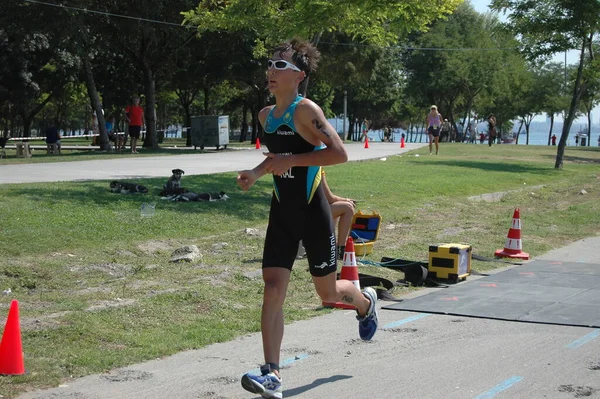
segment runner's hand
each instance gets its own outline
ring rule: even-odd
[[[271,173],[275,175],[280,176],[291,169],[293,165],[291,163],[291,157],[285,155],[281,155],[275,154],[269,152],[264,154],[270,161],[266,164],[265,169],[267,173]]]
[[[239,171],[236,181],[239,186],[245,191],[246,191],[256,182],[257,178],[256,174],[254,171],[250,170],[245,170],[240,172]]]

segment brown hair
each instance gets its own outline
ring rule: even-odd
[[[291,59],[294,64],[308,75],[311,73],[316,71],[320,57],[320,53],[312,43],[298,38],[294,38],[289,42],[283,43],[279,45],[274,49],[274,53],[279,53],[281,54],[291,52]]]

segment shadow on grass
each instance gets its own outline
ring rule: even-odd
[[[75,207],[83,207],[92,208],[99,207],[107,210],[124,209],[138,209],[142,203],[160,203],[162,209],[175,212],[188,213],[219,213],[223,215],[231,215],[244,220],[264,220],[269,207],[272,194],[272,184],[269,179],[263,179],[259,181],[247,192],[242,191],[235,182],[236,173],[226,173],[214,175],[196,175],[182,178],[182,186],[192,192],[199,193],[207,192],[211,193],[224,191],[230,198],[226,201],[175,202],[162,199],[159,194],[167,179],[160,178],[129,180],[119,180],[137,183],[146,186],[149,192],[145,194],[132,194],[126,195],[109,192],[109,181],[94,181],[22,184],[16,185],[8,190],[11,197],[19,196],[23,197],[28,201],[37,202],[41,204],[68,203]]]
[[[600,164],[600,158],[592,158],[580,156],[564,155],[563,162],[579,164]],[[587,151],[591,152],[594,151],[597,156],[600,151],[593,149],[585,149],[581,151]],[[557,156],[547,156],[547,158],[555,162]]]
[[[516,164],[508,162],[504,163],[498,162],[486,162],[461,160],[462,161],[446,161],[436,162],[435,165],[444,165],[452,167],[457,167],[499,172],[510,172],[538,174],[551,174],[554,170],[553,165],[548,164],[546,167],[542,167],[531,165]]]

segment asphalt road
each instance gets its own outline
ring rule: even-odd
[[[122,158],[107,160],[93,160],[89,161],[18,164],[0,165],[0,184],[7,183],[22,183],[91,180],[108,180],[131,179],[158,177],[170,177],[172,169],[179,168],[185,171],[186,175],[192,175],[207,174],[241,170],[251,168],[263,161],[266,148],[260,150],[250,149],[218,151],[194,154],[151,157],[142,157],[131,154]],[[407,143],[404,149],[397,143],[370,143],[368,150],[361,143],[346,144],[350,162],[376,158],[381,158],[406,152],[427,145],[422,143]]]

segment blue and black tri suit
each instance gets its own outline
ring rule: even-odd
[[[324,276],[336,271],[336,246],[334,225],[330,209],[321,184],[321,166],[295,166],[281,176],[273,175],[274,188],[263,256],[263,268],[274,267],[283,267],[291,270],[298,251],[299,241],[302,240],[306,252],[311,274],[318,277]],[[275,106],[271,109],[266,119],[264,142],[271,153],[285,155],[306,153],[321,150],[302,138],[297,132],[294,123],[294,114],[296,107],[303,97],[299,95],[278,119],[274,116]]]

